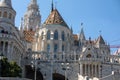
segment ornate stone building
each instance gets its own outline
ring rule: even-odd
[[[27,11],[21,21],[20,31],[15,26],[14,21],[16,13],[11,4],[11,0],[3,0],[1,1],[0,2],[0,32],[1,30],[0,37],[0,50],[9,60],[13,60],[18,62],[19,64],[21,61],[21,66],[23,70],[23,77],[29,78],[32,79],[36,76],[38,80],[69,80],[120,80],[119,74],[120,66],[120,59],[119,55],[111,55],[110,53],[110,49],[109,45],[105,42],[101,34],[97,39],[93,40],[92,41],[90,37],[88,41],[84,34],[83,28],[81,28],[81,32],[78,35],[74,34],[72,28],[70,28],[64,20],[61,15],[57,9],[53,7],[53,2],[51,5],[51,11],[48,17],[43,24],[42,22],[41,24],[41,17],[38,4],[37,5],[37,0],[31,0],[30,4],[28,6]]]
[[[15,20],[16,12],[13,8],[12,5],[11,0],[1,0],[0,3],[0,53],[3,54],[5,54],[3,55],[9,59],[7,60],[11,60],[9,61],[13,60],[20,64],[21,56],[25,51],[24,47],[26,46],[24,45],[25,41],[23,35],[22,37],[19,31],[15,25]]]

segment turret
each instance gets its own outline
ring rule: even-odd
[[[15,11],[12,7],[11,0],[1,0],[0,3],[0,21],[8,23],[14,25],[15,21],[16,12]]]
[[[79,38],[79,46],[83,46],[86,39],[84,33],[83,26],[81,29],[81,31],[79,35],[78,34]],[[81,22],[81,26],[83,25]]]

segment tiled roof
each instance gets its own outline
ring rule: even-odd
[[[68,27],[68,26],[65,21],[64,21],[62,17],[58,11],[59,10],[56,9],[52,10],[46,21],[43,23],[47,25],[50,24],[58,24],[63,26]]]
[[[34,40],[34,36],[35,32],[33,31],[24,31],[25,40],[29,42],[33,42]]]
[[[76,34],[73,35],[74,40],[78,40],[78,35]]]

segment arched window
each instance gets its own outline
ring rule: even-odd
[[[65,41],[65,34],[63,30],[62,34],[61,38],[62,36],[62,41]]]
[[[62,47],[62,51],[66,50],[63,48],[65,48],[63,44]]]
[[[50,31],[48,31],[47,34],[47,40],[50,40]]]
[[[58,40],[58,33],[57,29],[54,33],[54,39],[57,40]]]
[[[87,58],[91,58],[92,57],[91,54],[89,54],[85,57]]]
[[[7,12],[4,12],[3,17],[7,18]]]
[[[0,18],[2,16],[2,12],[0,10]]]
[[[51,51],[50,50],[50,44],[47,44],[47,52]]]
[[[43,38],[44,32],[42,32],[41,37],[42,40]]]
[[[12,19],[12,15],[13,14],[9,13],[9,19]]]
[[[57,52],[58,48],[58,45],[56,44],[54,44],[54,52]]]
[[[0,44],[0,50],[3,51],[3,40]]]

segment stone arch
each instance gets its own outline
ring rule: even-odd
[[[25,68],[25,76],[26,78],[34,80],[34,70],[30,65],[26,65]],[[44,80],[43,77],[43,76],[39,69],[37,69],[36,76],[36,80]]]
[[[53,80],[65,80],[65,77],[65,76],[58,73],[53,73]],[[67,80],[68,80],[68,78],[66,79]]]
[[[12,15],[13,14],[9,13],[9,19],[12,19]]]
[[[87,54],[86,57],[87,58],[91,58],[93,56],[91,54]]]
[[[9,14],[5,11],[3,14],[3,17],[7,18],[7,14]]]

